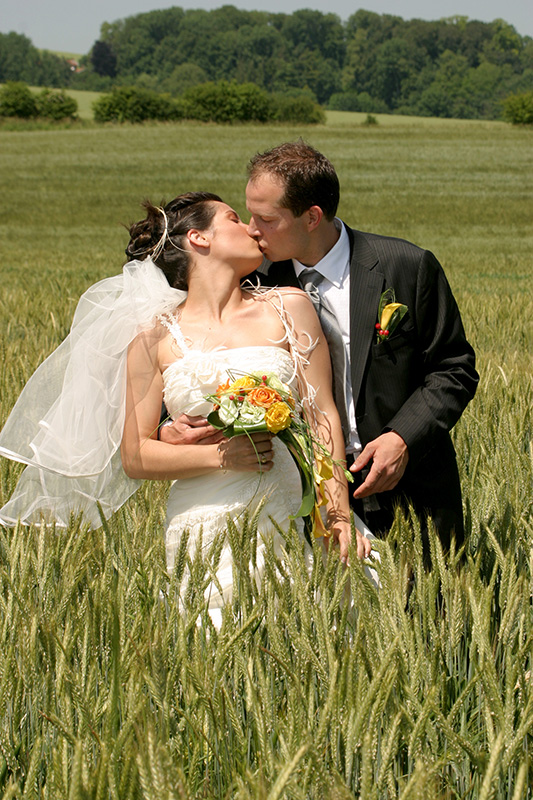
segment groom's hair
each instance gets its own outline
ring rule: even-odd
[[[267,174],[277,179],[284,187],[285,191],[280,202],[282,207],[289,209],[295,217],[299,217],[313,205],[320,206],[327,220],[331,221],[334,217],[339,203],[339,180],[333,165],[324,155],[300,138],[296,141],[283,143],[263,153],[257,153],[250,161],[248,167],[249,182],[253,182],[256,178]]]
[[[176,197],[167,204],[162,201],[160,206],[154,206],[148,199],[142,204],[146,211],[146,218],[129,226],[130,241],[126,249],[126,255],[131,259],[143,260],[151,257],[156,265],[163,271],[170,285],[178,289],[187,290],[189,276],[190,252],[185,246],[186,233],[193,228],[204,231],[209,228],[216,212],[216,203],[223,202],[218,195],[206,192],[190,192]]]

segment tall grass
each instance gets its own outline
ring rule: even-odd
[[[185,550],[171,579],[165,572],[163,539],[166,486],[146,485],[106,526],[91,532],[74,519],[68,528],[0,529],[0,791],[3,798],[340,798],[531,798],[533,709],[532,670],[533,517],[531,227],[530,134],[494,123],[350,125],[345,116],[327,126],[304,131],[280,127],[180,125],[1,133],[2,246],[0,416],[3,421],[32,370],[66,334],[76,299],[89,283],[119,270],[127,235],[120,224],[137,218],[142,197],[169,198],[184,190],[206,188],[219,193],[244,214],[245,163],[251,153],[301,133],[333,159],[342,180],[342,216],[358,228],[405,237],[434,250],[444,264],[480,362],[481,387],[454,432],[462,480],[468,536],[464,559],[443,555],[433,537],[433,572],[423,571],[417,521],[398,518],[387,542],[381,545],[380,591],[368,582],[355,558],[345,572],[333,552],[325,561],[317,549],[312,578],[308,579],[297,539],[288,531],[286,557],[281,563],[270,553],[266,578],[258,590],[247,562],[256,534],[253,519],[227,532],[236,556],[235,599],[219,632],[212,627],[202,599],[202,586],[216,562],[216,549],[188,565],[193,577],[184,588]],[[1,460],[0,502],[8,498],[21,468]]]

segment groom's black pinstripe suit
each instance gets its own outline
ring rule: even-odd
[[[461,493],[455,454],[449,433],[475,392],[478,380],[474,352],[466,339],[458,308],[441,266],[433,254],[403,240],[364,233],[347,228],[351,250],[350,287],[350,334],[351,376],[358,431],[363,446],[388,430],[395,430],[408,445],[409,462],[405,473],[395,490],[374,495],[355,509],[376,532],[389,530],[396,502],[410,500],[423,521],[427,510],[433,516],[443,544],[448,545],[450,533],[453,529],[459,542],[464,537]],[[381,293],[390,287],[394,288],[397,301],[408,305],[408,312],[387,342],[377,343],[375,327]],[[272,263],[266,275],[258,275],[264,285],[299,285],[291,261]]]

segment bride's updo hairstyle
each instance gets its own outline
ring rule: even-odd
[[[190,259],[190,251],[185,245],[187,232],[193,228],[203,232],[209,228],[216,212],[214,203],[223,202],[218,195],[206,192],[190,192],[177,197],[164,206],[157,207],[146,201],[142,204],[147,214],[145,219],[131,225],[129,229],[130,241],[126,249],[126,254],[130,260],[143,260],[151,256],[155,264],[162,270],[171,286],[176,289],[187,290]]]

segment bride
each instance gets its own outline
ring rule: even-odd
[[[99,282],[81,298],[69,336],[32,376],[0,435],[0,454],[28,464],[10,501],[0,511],[3,524],[54,520],[66,526],[71,511],[81,511],[94,526],[119,507],[144,479],[173,480],[168,501],[166,539],[167,565],[171,571],[182,532],[189,528],[191,553],[201,535],[205,547],[226,527],[228,514],[237,521],[244,513],[259,513],[258,571],[261,567],[261,542],[270,537],[279,553],[284,543],[280,533],[301,505],[302,491],[299,472],[285,444],[267,432],[220,439],[208,444],[167,444],[157,438],[162,401],[173,420],[183,414],[207,416],[213,405],[205,399],[229,379],[259,372],[274,374],[300,397],[306,417],[315,426],[315,435],[339,463],[345,458],[339,418],[332,397],[329,353],[314,309],[304,292],[295,289],[263,290],[242,288],[241,281],[259,265],[263,256],[236,212],[216,195],[199,191],[178,196],[163,208],[146,203],[146,218],[131,227],[127,254],[131,259],[120,276]],[[343,469],[337,463],[327,484],[327,526],[345,560],[351,539],[348,488]],[[210,609],[218,608],[231,597],[232,575],[230,545],[224,545],[215,585],[208,589]],[[370,555],[370,541],[357,529],[357,554],[362,558]]]

